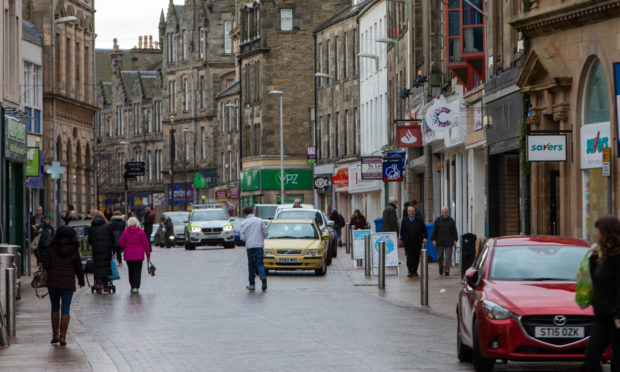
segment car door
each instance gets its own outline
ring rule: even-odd
[[[472,328],[476,305],[480,299],[482,294],[482,288],[478,285],[475,288],[468,285],[464,279],[463,284],[463,288],[460,294],[459,303],[461,326],[461,335],[463,342],[472,346],[473,332]],[[481,282],[481,279],[484,274],[484,269],[486,265],[488,253],[490,249],[490,244],[487,243],[471,266],[478,271],[478,284]]]

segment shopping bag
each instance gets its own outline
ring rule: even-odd
[[[584,309],[591,305],[594,293],[592,281],[590,271],[590,265],[589,260],[590,256],[590,252],[588,252],[583,259],[580,264],[577,271],[576,276],[576,285],[575,300],[581,309]]]
[[[120,275],[115,261],[113,258],[111,261],[111,270],[112,274],[109,276],[109,280],[116,280],[120,279]]]

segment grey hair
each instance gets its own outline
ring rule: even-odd
[[[389,202],[392,203],[396,204],[398,201],[396,198],[390,198]]]
[[[130,217],[127,222],[128,227],[129,226],[132,226],[141,227],[139,220],[135,217]]]
[[[448,210],[450,209],[446,206],[443,206],[441,210],[441,211],[446,210],[450,211]]]

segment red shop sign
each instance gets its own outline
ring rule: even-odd
[[[400,125],[396,127],[396,139],[397,147],[406,148],[418,148],[423,146],[422,139],[422,135],[421,126],[417,124],[413,125]]]
[[[332,177],[332,184],[340,188],[344,188],[349,186],[348,168],[341,168],[343,169],[338,170],[336,174]]]

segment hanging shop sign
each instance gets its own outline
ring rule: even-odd
[[[382,157],[376,156],[371,156],[369,157],[362,157],[361,160],[362,169],[361,172],[361,180],[383,180],[383,162]]]
[[[562,162],[567,160],[567,154],[566,135],[527,135],[527,160],[531,162],[553,162],[557,161]]]
[[[197,189],[210,188],[214,187],[217,183],[217,173],[214,171],[207,172],[198,172],[194,173],[194,188]]]
[[[348,168],[340,168],[332,178],[332,181],[333,185],[339,188],[347,188],[349,185],[349,181]]]
[[[615,90],[616,100],[617,118],[616,116],[617,127],[618,145],[617,156],[620,157],[620,63],[613,63],[614,70]]]
[[[241,191],[255,191],[260,190],[260,175],[259,171],[247,171],[241,173]]]
[[[27,177],[38,177],[40,168],[39,163],[39,158],[40,149],[37,147],[29,147],[27,150],[26,174]]]
[[[396,128],[396,133],[397,147],[406,148],[418,148],[423,146],[421,125],[415,124],[413,125],[398,125]]]
[[[262,190],[281,190],[281,179],[283,179],[285,188],[287,190],[313,190],[313,183],[312,170],[308,169],[284,169],[284,177],[282,177],[279,169],[275,170],[260,170]]]
[[[5,157],[10,160],[23,163],[26,163],[26,124],[20,122],[10,117],[5,116],[5,130],[4,134],[5,142]]]
[[[314,189],[321,190],[325,190],[329,189],[330,183],[330,177],[328,176],[315,176],[314,179],[313,183],[314,185]]]
[[[229,198],[232,200],[240,200],[241,196],[240,190],[240,186],[236,185],[237,186],[231,186],[229,190]]]
[[[229,199],[229,192],[228,188],[216,188],[215,191],[215,201],[228,201]]]
[[[391,182],[402,181],[405,167],[405,152],[395,152],[393,153],[387,153],[387,156],[383,158],[383,182]]]
[[[316,147],[308,147],[307,150],[307,163],[310,165],[315,164],[316,160]]]
[[[610,147],[610,123],[603,123],[601,124],[597,124],[583,125],[581,128],[581,141],[580,145],[581,159],[581,168],[583,169],[602,168],[602,152],[604,148]]]

